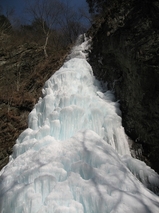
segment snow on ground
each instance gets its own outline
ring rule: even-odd
[[[159,188],[159,178],[158,174],[144,163],[131,157],[126,137],[121,122],[120,112],[118,103],[114,101],[114,96],[110,91],[103,89],[98,81],[94,78],[91,67],[86,59],[86,52],[89,48],[89,42],[86,38],[81,44],[82,35],[65,63],[45,84],[43,91],[43,97],[41,97],[30,114],[28,127],[18,138],[8,165],[1,170],[0,175],[0,212],[3,213],[123,213],[127,212],[132,213],[159,213],[159,197],[149,190],[150,189],[157,193]]]

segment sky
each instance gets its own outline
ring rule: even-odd
[[[3,10],[7,9],[8,8],[14,8],[16,13],[18,13],[16,14],[22,13],[26,3],[26,0],[0,0],[0,5],[2,6]],[[80,7],[78,6],[83,6],[87,7],[87,5],[86,0],[69,0],[68,2],[74,6]],[[68,0],[61,0],[62,2],[66,2]]]
[[[16,14],[21,14],[25,5],[25,0],[0,0],[0,4],[2,7],[4,13],[7,9],[14,9]]]
[[[0,5],[2,8],[3,15],[4,14],[6,14],[6,11],[9,11],[13,9],[14,11],[14,18],[17,17],[15,18],[20,18],[22,22],[25,22],[27,18],[27,17],[25,13],[25,9],[24,11],[26,4],[27,0],[0,0]],[[86,0],[60,0],[63,2],[70,2],[68,3],[72,5],[72,6],[76,8],[81,7],[87,8],[87,5]]]

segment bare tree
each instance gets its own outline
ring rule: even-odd
[[[16,15],[14,7],[12,7],[8,5],[6,5],[5,9],[4,7],[3,9],[1,5],[0,6],[0,34],[11,32],[11,30],[16,29],[21,26],[22,21],[22,17],[18,18]],[[13,31],[12,32],[13,34]]]
[[[27,12],[32,16],[35,21],[39,22],[39,25],[42,30],[42,31],[45,36],[45,42],[43,47],[44,51],[44,54],[46,58],[48,57],[47,48],[48,42],[50,35],[54,29],[58,27],[59,20],[63,10],[63,5],[60,1],[56,0],[36,0],[33,2],[28,2]]]
[[[84,21],[87,25],[88,27],[92,25],[93,23],[93,15],[89,13],[87,8],[83,7],[80,7],[79,10],[80,15],[81,13],[81,17],[83,17]]]
[[[13,29],[12,28],[11,24],[7,17],[3,15],[0,15],[0,33],[1,35],[6,33],[10,31],[9,30]]]
[[[82,22],[83,16],[76,7],[76,10],[66,1],[64,5],[63,12],[63,13],[60,18],[62,18],[59,20],[59,24],[61,28],[61,29],[65,35],[65,38],[68,43],[73,43],[75,41],[79,34],[83,33],[86,30]]]

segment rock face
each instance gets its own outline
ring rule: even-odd
[[[133,146],[141,144],[143,149],[143,154],[153,168],[159,173],[159,101],[159,1],[151,0],[141,1],[143,0],[114,0],[108,5],[106,7],[105,13],[98,17],[95,23],[89,31],[88,33],[92,38],[92,49],[90,55],[90,63],[93,68],[95,76],[100,80],[108,82],[108,88],[114,91],[117,99],[120,100],[120,104],[122,113],[123,125],[128,136],[135,142]]]

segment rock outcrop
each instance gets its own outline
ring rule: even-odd
[[[134,147],[139,145],[142,146],[143,150],[144,159],[149,161],[151,166],[159,173],[159,101],[159,1],[153,0],[126,0],[115,0],[106,6],[105,13],[98,17],[96,21],[89,31],[88,33],[92,38],[92,49],[90,55],[90,63],[93,68],[95,76],[100,80],[108,82],[108,88],[114,91],[117,99],[120,103],[122,114],[123,125],[127,134],[134,142]]]

